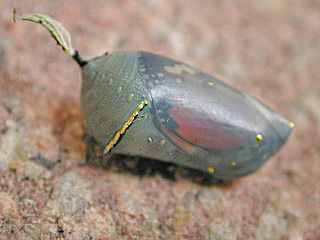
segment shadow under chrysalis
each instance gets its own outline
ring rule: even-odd
[[[232,185],[233,181],[227,181],[221,180],[214,178],[211,174],[190,168],[177,165],[177,164],[159,161],[152,159],[145,158],[137,156],[131,156],[120,154],[101,155],[103,148],[98,145],[95,140],[86,134],[84,134],[84,140],[86,144],[87,148],[86,155],[86,162],[91,165],[101,167],[108,170],[131,174],[136,176],[145,177],[149,177],[160,176],[171,181],[177,181],[183,178],[187,179],[197,184],[208,186],[216,185],[224,187],[228,187]]]

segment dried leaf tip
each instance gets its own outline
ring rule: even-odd
[[[78,52],[74,49],[72,45],[72,41],[70,33],[66,30],[60,22],[46,15],[41,14],[37,13],[33,13],[33,14],[22,16],[24,17],[18,17],[24,20],[29,21],[41,24],[43,26],[49,31],[52,37],[56,40],[57,44],[61,46],[63,50],[71,56],[81,67],[87,64],[87,61],[84,61],[80,56]],[[15,7],[13,10],[13,20],[15,23],[18,15]]]
[[[71,37],[68,31],[64,28],[62,24],[56,20],[48,16],[42,14],[36,13],[32,13],[34,14],[27,15],[22,17],[22,20],[25,20],[41,24],[43,26],[47,29],[55,40],[56,40],[57,44],[61,46],[63,50],[69,54],[71,56],[75,55],[75,51],[72,46],[72,42]]]
[[[15,7],[13,10],[13,22],[16,23],[17,11],[17,10]]]

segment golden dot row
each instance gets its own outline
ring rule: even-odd
[[[259,142],[263,141],[263,137],[262,134],[257,134],[256,137],[256,141]],[[214,174],[216,170],[215,169],[214,167],[209,166],[207,170],[209,172],[207,173]],[[232,167],[236,167],[237,165],[237,161],[235,160],[231,160],[231,165]],[[293,123],[292,120],[289,124],[289,126],[292,130],[295,126],[294,121]]]
[[[128,128],[133,122],[136,117],[139,113],[148,103],[146,99],[144,99],[137,107],[128,120],[125,122],[120,130],[116,132],[113,139],[109,141],[109,142],[104,149],[104,154],[108,154],[113,147],[119,140],[121,136],[122,135],[123,135]]]

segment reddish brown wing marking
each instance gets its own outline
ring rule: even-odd
[[[240,136],[235,136],[236,131],[227,126],[217,123],[212,120],[191,112],[187,109],[176,107],[172,107],[169,112],[170,117],[176,122],[179,127],[175,130],[180,137],[193,144],[203,148],[212,149],[222,149],[238,147],[242,145]]]
[[[170,129],[166,127],[161,124],[160,125],[160,126],[165,135],[173,142],[186,152],[191,155],[193,155],[197,153],[198,149],[194,146],[191,144],[187,142],[176,134],[176,133],[171,131]]]

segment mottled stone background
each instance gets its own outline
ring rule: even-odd
[[[24,1],[1,0],[0,5],[0,222],[0,239],[231,239],[271,239],[275,240],[300,239],[320,239],[320,25],[320,2],[316,0],[153,0],[86,0]],[[79,105],[80,72],[78,66],[56,46],[50,36],[42,27],[26,22],[12,23],[12,7],[17,7],[20,13],[39,12],[52,15],[64,24],[72,34],[75,47],[88,59],[109,50],[140,49],[156,52],[183,60],[213,74],[219,75],[229,83],[259,98],[297,124],[286,146],[259,171],[225,186],[203,186],[184,177],[172,181],[160,176],[139,177],[126,172],[110,170],[86,164],[84,160],[83,127]]]

